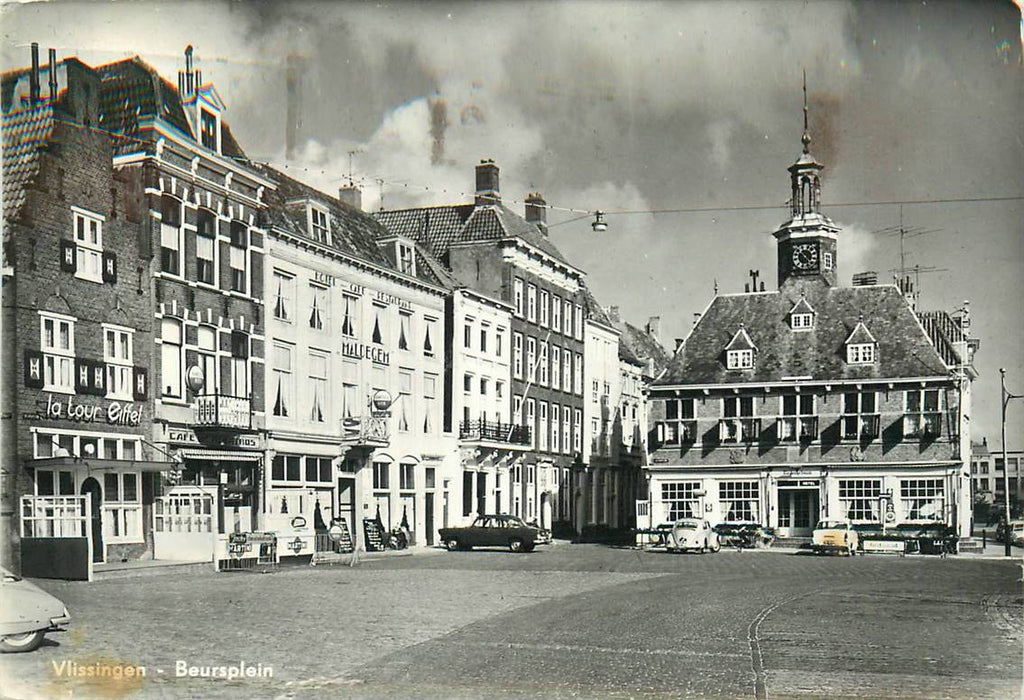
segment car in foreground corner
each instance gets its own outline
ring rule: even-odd
[[[550,533],[541,528],[530,525],[517,516],[507,515],[480,515],[467,527],[440,528],[439,532],[441,540],[449,551],[465,550],[480,546],[495,546],[508,547],[511,552],[530,552],[539,544],[550,543]]]
[[[707,520],[689,518],[676,520],[673,524],[670,535],[671,539],[671,548],[676,551],[718,552],[721,547],[719,536]]]
[[[825,520],[819,522],[812,532],[812,551],[816,554],[834,553],[854,555],[859,546],[859,534],[848,521],[832,520]]]
[[[70,621],[70,616],[65,606],[60,600],[27,581],[1,567],[2,581],[0,585],[0,653],[31,652],[42,644],[45,634],[49,632],[65,631]]]

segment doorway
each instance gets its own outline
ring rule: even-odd
[[[785,537],[809,537],[818,521],[819,507],[819,494],[818,487],[810,488],[786,489],[780,488],[778,492],[779,505],[778,520],[779,534]]]
[[[344,519],[347,522],[349,533],[355,533],[355,519],[356,515],[355,496],[355,478],[338,478],[338,504],[336,512],[336,517]]]
[[[104,551],[102,517],[102,490],[97,480],[91,476],[83,481],[81,488],[81,495],[91,495],[91,510],[90,514],[92,541],[92,560],[95,564],[104,561]]]
[[[432,491],[428,491],[425,496],[424,509],[424,523],[426,544],[432,546],[435,544],[434,512],[435,506],[435,493]]]

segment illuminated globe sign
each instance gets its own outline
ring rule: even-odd
[[[372,412],[376,415],[387,415],[389,409],[393,402],[390,393],[385,390],[378,390],[373,393],[370,401]]]

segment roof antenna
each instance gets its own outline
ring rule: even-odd
[[[380,211],[384,211],[384,198],[385,192],[384,188],[385,182],[383,178],[377,178],[376,181],[379,187],[380,195],[380,203],[379,207]]]
[[[348,159],[348,183],[350,187],[355,185],[354,178],[353,159],[354,155],[363,153],[360,149],[356,149],[347,151]]]

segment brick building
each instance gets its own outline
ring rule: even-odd
[[[804,151],[791,168],[791,217],[774,232],[778,248],[778,289],[716,296],[674,355],[666,374],[653,384],[650,395],[652,438],[649,454],[650,518],[655,524],[683,517],[706,517],[712,521],[754,521],[776,528],[782,536],[806,536],[820,519],[839,519],[862,523],[944,522],[969,535],[970,505],[968,478],[971,363],[976,344],[969,339],[969,318],[965,310],[955,319],[947,313],[918,314],[898,287],[891,285],[837,286],[836,273],[841,231],[819,210],[821,165],[810,154],[805,122]]]
[[[32,68],[3,75],[3,327],[2,504],[4,565],[34,575],[84,576],[88,565],[153,557],[153,508],[167,459],[150,445],[153,417],[150,386],[153,345],[152,291],[148,280],[145,200],[134,174],[113,169],[111,140],[94,127],[100,122],[100,75],[74,58],[57,63],[51,49],[49,64],[40,68],[34,44]],[[91,535],[92,551],[78,550],[67,538]],[[84,496],[89,495],[89,512],[84,512]]]

